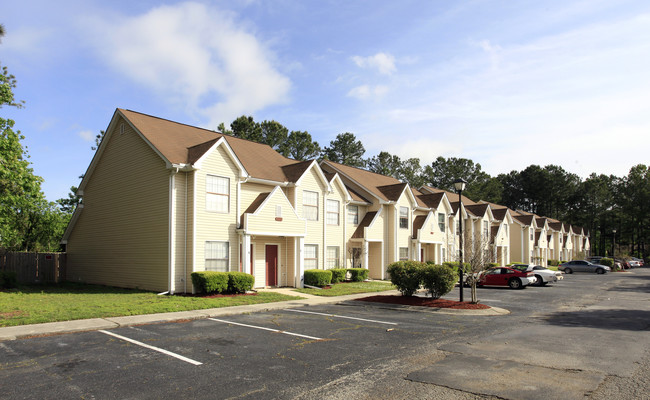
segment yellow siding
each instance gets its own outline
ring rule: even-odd
[[[394,261],[399,260],[399,248],[407,247],[409,250],[408,258],[412,260],[416,259],[416,255],[412,254],[413,250],[410,242],[413,222],[412,205],[405,191],[401,196],[394,207],[394,211],[397,216],[394,220],[397,227],[397,236],[395,244],[396,250]],[[404,229],[399,227],[399,217],[400,207],[404,207],[408,208],[408,228]]]
[[[367,227],[366,232],[366,236],[368,240],[377,241],[384,241],[385,231],[384,227],[386,222],[386,218],[384,213],[389,207],[384,207],[380,214],[376,216],[371,226]]]
[[[297,192],[298,213],[302,218],[304,215],[302,211],[303,206],[303,192],[306,190],[318,193],[318,221],[306,220],[306,231],[305,244],[318,245],[318,268],[324,268],[325,253],[323,233],[323,229],[325,221],[325,214],[324,193],[326,188],[318,176],[314,168],[312,168],[302,177],[300,186],[296,188]]]
[[[188,194],[187,179],[188,173],[181,172],[175,175],[174,180],[174,214],[175,220],[174,229],[174,280],[176,292],[191,292],[192,288],[191,282],[187,277],[188,266],[186,262],[187,258],[187,251],[191,246],[187,239],[187,229],[190,225],[186,213],[186,199]]]
[[[345,246],[346,240],[344,231],[345,225],[345,220],[347,216],[347,210],[345,202],[346,200],[345,195],[341,190],[340,186],[336,183],[332,185],[333,187],[333,192],[327,195],[327,200],[335,200],[339,202],[339,225],[326,225],[326,246],[335,246],[339,248],[339,264],[344,263],[346,256],[345,251],[346,253]]]
[[[84,191],[84,207],[69,238],[67,248],[67,272],[69,280],[159,291],[168,290],[169,216],[169,182],[170,172],[163,161],[139,135],[126,123],[119,118],[114,132],[109,132],[103,151]],[[125,132],[121,134],[118,129],[124,123]]]
[[[229,270],[235,271],[239,270],[239,239],[236,229],[237,216],[236,211],[236,202],[238,169],[223,148],[220,146],[204,159],[199,170],[195,171],[196,185],[195,201],[196,207],[196,228],[194,267],[195,272],[205,270],[205,241],[222,241],[229,242]],[[206,210],[206,175],[213,175],[230,178],[230,190],[229,213],[210,212]]]
[[[255,213],[246,215],[246,232],[271,233],[280,235],[303,235],[305,232],[305,221],[299,218],[295,213],[291,205],[285,197],[282,191],[278,190],[265,200],[264,206]],[[282,221],[276,221],[276,206],[282,207]]]
[[[266,185],[255,183],[247,183],[241,183],[241,212],[243,213],[248,207],[259,195],[263,193],[267,193],[271,192],[274,188],[274,186]]]

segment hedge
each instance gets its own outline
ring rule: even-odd
[[[10,271],[0,271],[0,288],[5,289],[15,288],[17,285],[17,276],[16,272]]]
[[[439,265],[426,265],[422,267],[420,274],[422,276],[420,277],[422,285],[435,300],[450,292],[454,287],[457,280],[457,275],[455,271],[447,266]]]
[[[599,264],[611,267],[615,266],[614,265],[614,261],[612,258],[604,257],[602,259],[601,257]]]
[[[228,287],[229,276],[227,272],[205,271],[200,271],[191,273],[192,282],[197,292],[202,293],[221,293],[226,291]]]
[[[245,293],[253,288],[254,284],[254,276],[243,272],[229,272],[228,287],[227,291],[233,293]]]
[[[559,266],[560,262],[559,260],[551,259],[550,258],[547,262],[548,266]]]
[[[304,284],[311,286],[323,287],[329,285],[332,281],[332,270],[309,269],[304,271]]]
[[[368,270],[364,268],[350,268],[346,270],[349,271],[351,275],[351,276],[350,280],[354,282],[361,282],[367,279],[368,279]]]
[[[388,274],[390,275],[391,283],[396,286],[399,291],[405,296],[411,296],[419,289],[421,282],[421,271],[423,268],[423,263],[415,261],[399,261],[390,264],[387,269]]]
[[[346,280],[347,270],[348,269],[342,268],[333,268],[329,270],[332,272],[332,276],[331,283],[337,283],[342,282]]]

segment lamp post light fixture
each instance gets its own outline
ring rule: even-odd
[[[459,276],[460,284],[460,302],[464,302],[463,293],[463,284],[464,286],[463,272],[464,268],[463,263],[463,240],[462,217],[462,192],[466,185],[467,181],[466,181],[461,178],[459,178],[454,181],[454,187],[458,193],[459,199],[458,213],[457,214],[459,218],[459,256],[460,260],[459,265],[460,278]]]

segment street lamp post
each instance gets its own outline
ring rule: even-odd
[[[615,237],[617,230],[615,229],[613,229],[613,236],[612,253],[612,259],[615,260]],[[614,262],[615,264],[615,261]]]
[[[459,266],[460,278],[459,276],[460,284],[460,302],[464,302],[463,293],[463,284],[464,286],[463,277],[463,272],[464,268],[463,263],[463,240],[462,217],[462,192],[464,189],[467,182],[461,178],[459,178],[454,181],[454,187],[458,193],[459,199],[458,213],[457,214],[459,218],[459,251],[460,261]]]

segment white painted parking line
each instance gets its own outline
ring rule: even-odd
[[[99,332],[109,335],[128,342],[150,349],[170,356],[176,358],[194,365],[202,365],[202,363],[188,358],[172,352],[159,348],[134,340],[108,331],[103,330],[99,330]]]
[[[245,324],[229,321],[212,318],[207,318],[210,320],[235,325],[246,327],[263,330],[295,336],[315,340],[323,340],[322,338],[314,337],[290,332],[279,330],[263,327]]]
[[[399,325],[396,323],[392,322],[380,321],[376,320],[368,319],[353,317],[337,315],[324,313],[314,312],[292,309],[286,309],[286,311],[290,311],[294,312],[312,314],[332,317],[339,318],[349,319],[376,323],[392,325]]]

